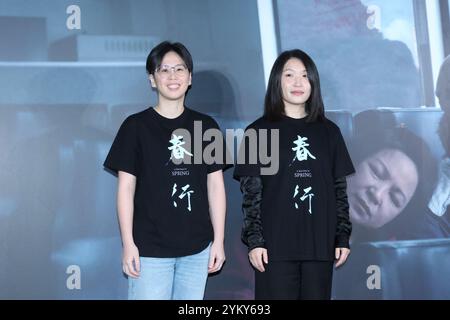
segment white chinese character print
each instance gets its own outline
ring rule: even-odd
[[[172,138],[169,142],[173,145],[167,148],[172,151],[169,161],[173,159],[173,158],[178,159],[183,159],[185,154],[187,154],[192,157],[192,154],[187,151],[184,147],[182,147],[185,143],[185,141],[182,141],[183,137],[184,136],[179,136],[172,134]]]
[[[310,153],[310,152],[306,147],[310,146],[309,145],[306,141],[309,139],[306,137],[302,137],[299,135],[297,135],[297,139],[293,142],[296,146],[291,149],[295,151],[295,155],[292,161],[291,165],[296,159],[299,161],[303,161],[308,159],[308,156],[313,159],[316,159],[316,157]]]
[[[187,207],[188,211],[191,211],[191,204],[190,200],[191,198],[191,194],[195,192],[192,190],[186,191],[191,187],[189,186],[191,185],[187,184],[181,188],[182,192],[181,193],[178,197],[179,199],[183,199],[187,194],[187,199],[188,205]],[[172,199],[175,194],[176,194],[177,190],[177,185],[175,182],[172,189]],[[177,204],[175,200],[173,202],[174,207],[177,207]]]
[[[309,198],[309,207],[308,211],[311,215],[312,213],[311,204],[311,200],[314,195],[314,193],[307,194],[312,190],[312,187],[308,187],[304,189],[303,188],[304,194],[304,195],[300,197],[301,202],[302,201],[305,201],[306,198]],[[296,185],[293,198],[295,199],[296,197],[299,193],[299,187],[300,186]],[[294,202],[295,208],[298,209],[299,209],[297,202]]]

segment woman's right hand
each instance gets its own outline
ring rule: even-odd
[[[263,272],[265,271],[264,264],[268,264],[268,258],[267,249],[259,247],[252,249],[249,253],[249,259],[253,267],[257,269],[258,271]]]
[[[134,243],[133,244],[125,245],[123,247],[123,253],[122,262],[123,272],[128,276],[134,278],[138,278],[140,274],[140,262],[139,253],[138,249]]]

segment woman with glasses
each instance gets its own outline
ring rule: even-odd
[[[351,228],[346,190],[346,176],[355,171],[339,127],[325,117],[320,88],[319,75],[313,60],[301,50],[284,51],[276,60],[272,69],[265,98],[264,116],[252,123],[246,130],[257,133],[259,147],[264,146],[266,137],[270,135],[267,131],[278,131],[279,141],[268,141],[265,150],[275,150],[279,160],[279,168],[275,174],[264,175],[264,162],[236,164],[234,177],[240,181],[243,198],[244,225],[241,238],[249,248],[249,259],[255,270],[255,299],[330,299],[333,267],[336,260],[336,267],[344,263],[349,253],[349,239]],[[241,159],[247,159],[249,146],[245,138],[241,148]],[[273,143],[279,144],[275,149]]]
[[[158,97],[156,106],[130,116],[122,123],[103,166],[118,173],[118,190],[117,197],[118,215],[123,247],[123,271],[129,278],[128,299],[172,299],[195,300],[203,298],[208,273],[213,273],[220,270],[225,260],[224,245],[224,232],[226,204],[222,170],[226,168],[224,161],[208,162],[197,160],[197,156],[202,157],[205,143],[195,147],[194,125],[201,125],[201,136],[207,129],[219,129],[217,123],[210,117],[186,107],[184,103],[186,94],[192,82],[193,62],[189,51],[180,43],[161,42],[148,55],[146,66],[152,88],[156,90]]]

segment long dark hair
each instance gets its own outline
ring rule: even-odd
[[[293,50],[285,51],[279,55],[272,68],[265,97],[264,112],[264,116],[271,121],[278,121],[285,112],[285,108],[282,95],[281,78],[284,66],[289,59],[294,58],[299,59],[304,64],[311,87],[311,94],[305,104],[305,110],[307,114],[306,122],[322,121],[325,119],[324,110],[324,106],[321,94],[319,75],[315,64],[311,58],[304,52],[298,49]]]

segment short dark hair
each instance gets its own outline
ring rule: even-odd
[[[152,74],[153,75],[157,67],[159,67],[165,55],[169,52],[174,52],[179,55],[184,62],[190,73],[194,72],[193,71],[193,62],[192,57],[190,53],[184,45],[178,42],[173,43],[168,41],[163,41],[152,49],[147,58],[146,65],[146,69],[148,74]]]
[[[281,78],[284,66],[289,59],[294,58],[299,59],[304,64],[311,87],[311,94],[305,105],[305,110],[307,114],[306,122],[322,121],[325,119],[324,110],[324,106],[321,94],[320,83],[318,71],[314,62],[306,53],[298,49],[293,50],[285,51],[280,54],[276,60],[272,68],[265,97],[264,111],[264,115],[268,120],[273,121],[280,120],[282,115],[285,113],[282,93]]]
[[[431,150],[426,141],[421,137],[412,132],[404,123],[398,124],[393,112],[389,110],[366,110],[359,113],[354,116],[354,139],[350,142],[350,147],[352,151],[352,157],[355,162],[359,163],[368,157],[384,149],[395,149],[401,151],[409,157],[419,169],[419,178],[422,184],[426,182],[434,183],[437,177],[436,172],[437,172],[436,161],[432,154]],[[426,170],[420,174],[421,169]]]

